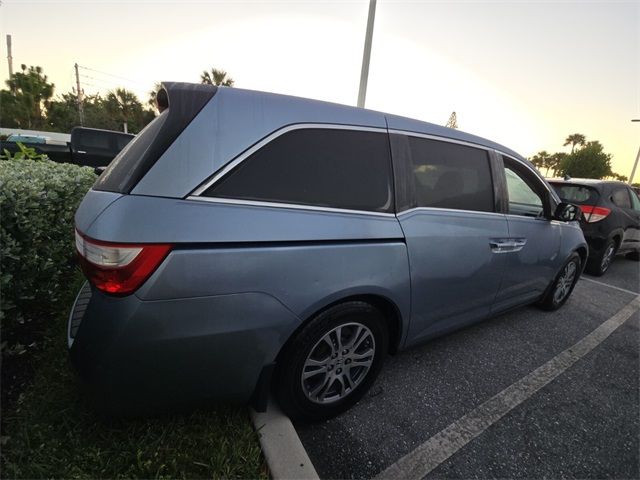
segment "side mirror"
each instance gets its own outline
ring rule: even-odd
[[[99,166],[94,168],[94,173],[99,176],[103,173],[106,168],[105,166]]]
[[[554,219],[567,222],[572,221],[580,220],[582,213],[580,208],[576,205],[562,202],[557,207],[554,214]]]

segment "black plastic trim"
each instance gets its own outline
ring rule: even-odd
[[[394,243],[405,243],[405,237],[399,237],[395,238],[365,239],[323,240],[297,240],[275,241],[227,242],[210,242],[175,244],[173,251],[182,250],[212,249],[215,248],[220,249],[241,248],[258,248],[291,247],[304,246],[311,247],[316,246],[339,245],[370,245]]]
[[[269,396],[271,387],[271,383],[276,365],[275,363],[271,363],[264,366],[259,376],[253,393],[249,402],[256,412],[266,412],[267,410]]]

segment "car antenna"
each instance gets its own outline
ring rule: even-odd
[[[564,176],[564,180],[567,181],[567,180],[571,180],[571,177],[569,175],[565,174]]]

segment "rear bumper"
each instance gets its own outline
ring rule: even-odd
[[[108,413],[145,412],[219,401],[247,402],[255,391],[262,369],[273,363],[279,350],[299,322],[295,316],[273,297],[262,293],[252,293],[152,301],[144,301],[133,295],[121,298],[106,295],[93,289],[89,298],[81,293],[70,315],[69,340],[71,361],[93,397],[99,409]]]

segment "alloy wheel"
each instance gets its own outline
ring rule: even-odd
[[[328,404],[341,400],[353,392],[366,376],[374,360],[376,349],[374,336],[369,328],[359,323],[353,322],[340,325],[334,328],[327,333],[314,345],[306,359],[302,369],[301,379],[303,392],[310,401],[320,404]]]
[[[615,247],[613,244],[609,244],[603,256],[601,263],[601,271],[604,272],[608,269],[613,259],[615,251]]]
[[[577,272],[577,265],[575,261],[570,261],[564,268],[561,273],[557,281],[556,288],[554,294],[554,302],[557,304],[563,301],[569,294],[573,285]]]

